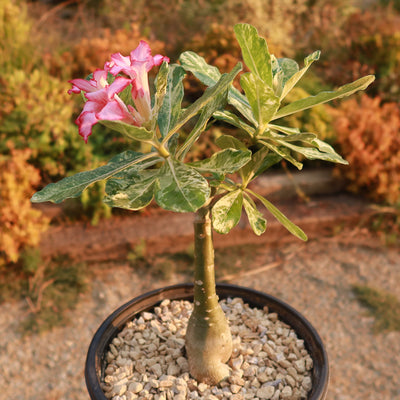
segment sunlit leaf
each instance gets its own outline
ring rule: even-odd
[[[234,173],[244,166],[245,164],[251,160],[251,151],[249,150],[244,151],[240,150],[236,150],[232,148],[229,148],[213,154],[210,158],[200,161],[189,164],[200,172],[205,173],[228,174]]]
[[[305,64],[303,68],[292,75],[290,77],[284,84],[283,89],[281,95],[281,100],[283,100],[286,96],[293,88],[306,72],[310,66],[313,62],[318,60],[320,56],[320,51],[315,51],[315,52],[305,58],[304,63]]]
[[[210,189],[206,179],[194,169],[182,163],[175,160],[168,159],[166,163],[161,167],[156,184],[155,195],[155,199],[158,205],[167,210],[178,212],[194,212],[202,206],[208,200],[210,193]]]
[[[287,116],[303,110],[311,108],[319,104],[322,104],[330,101],[334,99],[345,97],[355,93],[356,91],[364,90],[374,81],[375,77],[371,75],[359,79],[351,83],[345,85],[341,87],[335,91],[328,91],[320,92],[319,94],[295,101],[280,109],[275,115],[272,119],[273,120]]]
[[[244,197],[243,202],[244,208],[248,218],[250,226],[256,235],[260,235],[264,233],[266,229],[267,222],[263,215],[262,214],[249,200]]]
[[[247,148],[245,144],[238,139],[233,136],[229,135],[222,135],[216,139],[216,144],[222,149],[226,149],[231,148],[241,150],[247,150]]]
[[[256,76],[251,73],[242,74],[240,82],[245,92],[250,104],[257,122],[257,127],[260,132],[263,132],[272,118],[274,116],[280,105],[279,99],[275,94],[272,88],[265,83]]]
[[[204,58],[195,53],[187,50],[186,52],[182,53],[179,60],[185,70],[189,71],[195,75],[205,86],[212,86],[220,79],[221,75],[220,71],[214,66],[208,65]],[[235,107],[248,121],[254,123],[254,118],[252,114],[251,108],[245,96],[232,86],[230,86],[228,94],[228,103]]]
[[[231,229],[237,225],[240,220],[242,209],[243,195],[242,190],[238,189],[225,195],[216,202],[212,209],[212,221],[213,227],[216,232],[223,234],[228,234]]]
[[[235,34],[241,49],[244,62],[253,74],[260,80],[266,84],[272,89],[272,83],[273,79],[272,74],[271,59],[266,41],[258,35],[256,28],[248,24],[238,24],[234,26]]]
[[[185,76],[185,72],[183,68],[173,64],[170,68],[168,76],[165,96],[158,115],[158,124],[162,136],[165,137],[170,130],[174,127],[179,117],[181,110],[181,105],[184,93],[184,89],[182,81]]]
[[[153,133],[145,128],[143,127],[139,127],[125,123],[121,121],[111,121],[101,120],[100,123],[108,128],[116,131],[133,140],[142,141],[150,141],[153,137]]]
[[[52,183],[48,185],[40,191],[34,194],[31,201],[35,203],[49,201],[58,203],[68,198],[78,197],[84,189],[95,182],[107,179],[125,169],[135,165],[137,166],[138,170],[145,168],[152,163],[154,164],[159,158],[155,152],[147,155],[130,151],[126,151],[113,158],[105,165],[97,168],[93,170],[81,172],[69,177],[63,179],[56,183]]]
[[[305,233],[296,225],[292,222],[280,211],[271,203],[261,195],[257,194],[249,189],[245,190],[250,194],[257,198],[267,209],[286,229],[295,236],[299,238],[304,241],[306,241],[307,237]]]
[[[126,173],[123,171],[108,180],[106,186],[106,195],[104,199],[104,203],[110,206],[132,210],[138,210],[147,206],[152,200],[154,196],[154,189],[158,171],[143,171],[138,177],[134,177],[130,174]]]

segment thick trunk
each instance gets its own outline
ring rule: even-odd
[[[194,294],[194,309],[189,321],[186,336],[186,348],[191,375],[198,381],[210,384],[216,384],[225,378],[229,376],[229,367],[225,364],[230,358],[232,351],[232,340],[230,330],[225,315],[218,302],[215,287],[214,258],[214,252],[212,238],[212,230],[209,209],[205,207],[197,212],[194,223],[195,243],[195,271]]]

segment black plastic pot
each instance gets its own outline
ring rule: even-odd
[[[85,376],[88,392],[92,400],[107,400],[99,384],[104,377],[105,363],[105,356],[111,341],[135,315],[143,311],[149,311],[165,299],[176,300],[193,300],[193,284],[180,284],[152,291],[135,298],[114,311],[101,325],[95,334],[90,345],[87,356],[85,368]],[[261,308],[267,305],[270,311],[278,313],[279,319],[285,322],[294,329],[299,338],[303,339],[313,361],[312,384],[312,390],[309,394],[308,400],[323,400],[326,396],[329,378],[329,368],[327,354],[321,339],[311,324],[298,312],[290,306],[276,298],[267,294],[248,288],[227,284],[217,284],[217,293],[221,299],[229,297],[239,297],[251,306]]]

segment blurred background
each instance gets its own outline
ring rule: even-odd
[[[85,77],[95,69],[102,67],[112,53],[117,52],[127,55],[143,39],[149,42],[154,54],[161,53],[175,62],[184,49],[196,51],[223,71],[229,71],[240,58],[240,50],[233,33],[233,25],[238,22],[252,23],[267,40],[271,52],[277,56],[294,58],[302,65],[304,57],[318,49],[322,50],[321,60],[314,64],[301,83],[289,96],[290,101],[324,90],[329,90],[368,74],[376,74],[376,81],[366,92],[338,102],[317,107],[287,119],[288,125],[319,134],[321,138],[332,144],[351,164],[344,169],[335,168],[335,174],[345,179],[348,190],[390,210],[390,227],[397,235],[399,226],[400,182],[400,117],[399,104],[400,82],[400,1],[378,0],[196,0],[119,0],[91,0],[42,1],[0,0],[0,271],[1,299],[9,296],[10,283],[21,282],[20,286],[31,292],[41,264],[37,246],[50,223],[63,223],[68,219],[84,221],[93,224],[112,216],[112,211],[101,202],[103,187],[99,184],[79,198],[62,205],[65,214],[51,222],[39,207],[33,207],[28,200],[35,190],[71,174],[100,165],[123,148],[125,139],[98,126],[85,146],[74,122],[82,107],[82,98],[67,94],[70,79]],[[196,158],[204,157],[213,145],[212,139],[220,128],[214,126],[198,144]],[[195,98],[204,89],[190,76],[185,83],[188,97]],[[321,163],[306,164],[304,168],[321,168]]]

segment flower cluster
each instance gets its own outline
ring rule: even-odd
[[[126,122],[131,125],[141,126],[152,118],[151,102],[148,78],[148,73],[154,66],[158,66],[163,62],[169,62],[169,58],[161,55],[152,56],[150,46],[144,41],[140,41],[139,46],[126,57],[118,53],[112,55],[111,60],[104,65],[104,69],[95,71],[90,80],[80,79],[71,80],[72,88],[67,93],[83,93],[87,100],[81,113],[75,121],[79,128],[79,134],[87,141],[92,132],[92,127],[101,120]],[[131,84],[131,93],[134,106],[125,104],[118,95]],[[109,73],[116,78],[112,83],[108,82],[107,77]],[[122,72],[126,76],[119,76]]]

